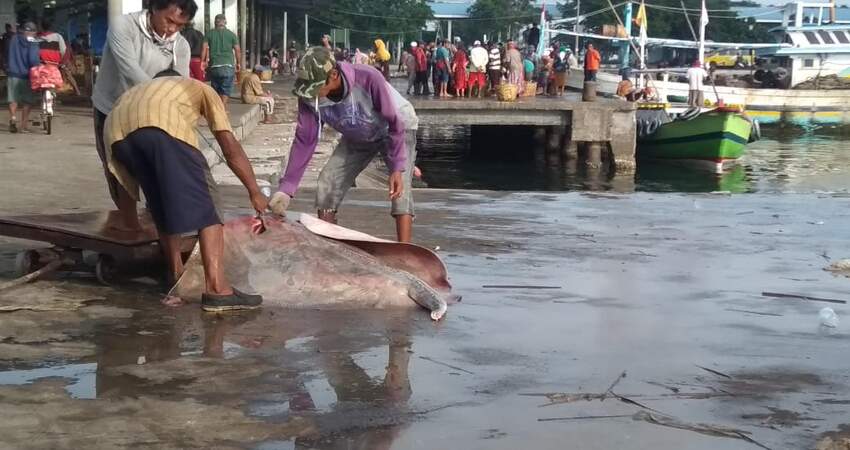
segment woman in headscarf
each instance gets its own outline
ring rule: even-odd
[[[387,49],[384,42],[380,39],[376,39],[374,42],[375,48],[375,59],[377,68],[380,70],[386,80],[389,81],[389,63],[391,59],[391,55]]]
[[[508,41],[508,49],[506,53],[506,60],[508,80],[509,83],[519,86],[524,86],[524,72],[523,59],[514,41]]]
[[[459,43],[458,45],[452,61],[452,70],[455,90],[458,97],[464,97],[465,95],[468,82],[467,70],[467,66],[469,62],[466,52],[463,45]]]

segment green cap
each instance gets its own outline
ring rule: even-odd
[[[297,63],[297,78],[295,82],[293,93],[297,96],[307,99],[312,99],[316,98],[319,90],[325,83],[331,70],[333,69],[335,61],[333,55],[330,50],[324,47],[310,47]]]

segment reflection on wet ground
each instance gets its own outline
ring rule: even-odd
[[[55,311],[0,313],[0,448],[187,448],[310,449],[565,448],[565,436],[575,448],[715,449],[810,448],[823,436],[847,437],[850,367],[847,357],[848,323],[830,332],[819,327],[817,302],[762,297],[763,290],[849,300],[846,279],[821,270],[847,247],[850,218],[844,197],[828,195],[725,195],[505,193],[423,191],[418,194],[417,240],[433,248],[439,246],[463,302],[450,307],[446,320],[433,324],[424,311],[331,311],[264,309],[248,313],[223,316],[201,314],[196,306],[164,310],[154,286],[136,283],[104,288],[76,278],[40,282],[14,294],[0,293],[0,302],[11,304],[50,295]],[[342,223],[379,236],[392,236],[391,222],[384,217],[384,192],[355,191],[340,218]],[[0,265],[7,271],[12,253],[4,250]],[[296,210],[309,208],[307,194],[296,204]],[[846,305],[835,304],[839,316],[847,315]]]
[[[822,129],[805,132],[797,129],[764,128],[764,139],[748,145],[746,153],[738,164],[717,175],[669,163],[639,160],[636,176],[625,183],[616,178],[590,176],[575,162],[561,166],[547,165],[541,150],[529,145],[533,140],[522,127],[504,127],[500,130],[488,130],[487,136],[502,132],[497,139],[477,139],[468,127],[428,127],[420,131],[418,164],[424,172],[424,181],[432,188],[477,189],[508,191],[569,191],[602,190],[620,192],[703,192],[724,191],[736,193],[755,192],[847,192],[850,187],[850,151],[846,150],[847,136]]]

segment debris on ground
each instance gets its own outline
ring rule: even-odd
[[[762,296],[776,298],[798,299],[810,301],[814,301],[831,303],[840,304],[845,304],[848,302],[846,300],[823,298],[802,295],[796,294],[792,294],[769,292],[762,292]]]
[[[841,259],[843,260],[838,260],[832,263],[827,267],[823,270],[831,272],[836,275],[844,276],[850,278],[850,259]]]
[[[691,431],[706,435],[720,437],[740,439],[751,443],[765,449],[770,450],[770,448],[756,441],[747,435],[751,434],[744,431],[729,427],[699,423],[689,423],[681,420],[674,417],[658,413],[653,413],[645,411],[639,411],[633,415],[633,419],[644,421],[657,425]]]

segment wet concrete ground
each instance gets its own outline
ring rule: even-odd
[[[761,296],[766,291],[849,300],[848,279],[823,271],[830,261],[847,256],[850,219],[845,196],[813,195],[540,194],[418,190],[416,241],[438,249],[448,265],[456,291],[464,296],[441,323],[432,323],[424,311],[291,311],[267,307],[249,314],[204,315],[196,305],[167,310],[158,303],[158,287],[140,281],[107,288],[76,276],[44,281],[0,295],[0,305],[24,305],[55,310],[0,312],[0,448],[171,448],[550,449],[573,448],[703,449],[812,448],[825,436],[847,437],[850,430],[850,370],[847,305]],[[341,215],[342,224],[387,238],[393,234],[382,191],[356,190]],[[15,251],[33,244],[5,239],[0,246],[0,272],[8,275]],[[831,305],[844,320],[836,330],[819,327],[818,309]],[[240,188],[226,188],[227,210],[236,215],[248,204]],[[605,401],[550,394],[602,394],[626,371]],[[294,209],[309,211],[311,195],[305,191]]]

